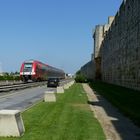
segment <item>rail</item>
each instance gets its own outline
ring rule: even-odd
[[[47,83],[47,81],[43,82],[45,81],[41,82],[35,82],[25,83],[21,83],[10,85],[0,85],[0,92],[8,92],[14,90],[18,90],[28,88],[40,86],[48,84]]]

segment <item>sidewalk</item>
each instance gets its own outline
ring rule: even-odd
[[[83,87],[87,94],[88,98],[88,102],[90,105],[91,110],[93,111],[96,118],[97,118],[101,125],[103,129],[106,136],[107,140],[140,140],[140,128],[139,128],[136,126],[128,119],[118,112],[118,110],[114,107],[106,100],[100,95],[98,94],[89,87],[88,84],[83,84]]]

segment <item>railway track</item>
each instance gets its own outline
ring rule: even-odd
[[[0,85],[0,92],[8,92],[14,90],[19,90],[27,88],[35,87],[45,85],[47,84],[47,81],[43,82],[37,82],[23,83],[19,83],[11,85]]]
[[[1,85],[0,83],[0,93],[5,92],[14,91],[15,90],[19,90],[27,88],[35,87],[40,86],[47,85],[47,81],[42,81],[44,82],[30,82],[26,83],[20,82],[16,83],[4,84]],[[62,86],[69,81],[71,80],[68,79],[66,80],[61,80],[60,82],[60,86]]]

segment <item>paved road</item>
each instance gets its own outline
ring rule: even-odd
[[[0,93],[0,109],[17,109],[23,111],[34,104],[34,103],[39,101],[42,100],[43,100],[44,94],[45,91],[50,90],[55,90],[55,88],[47,88],[47,86],[41,86],[43,87],[38,87],[22,90],[18,91],[14,91],[10,92],[7,96],[5,93]]]
[[[47,85],[45,86],[30,88],[22,90],[8,92],[8,95],[7,92],[1,92],[0,95],[0,109],[17,109],[23,111],[34,104],[35,103],[41,100],[43,100],[44,96],[44,92],[50,90],[56,90],[56,88],[47,88]],[[70,81],[72,80],[70,79],[65,79],[67,80],[62,80],[60,84],[61,86],[69,82]]]

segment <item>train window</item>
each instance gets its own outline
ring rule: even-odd
[[[28,72],[32,71],[32,63],[24,63],[24,72]]]
[[[42,70],[46,71],[46,66],[44,65],[42,65]]]
[[[32,68],[32,63],[25,63],[24,66],[24,68]]]

